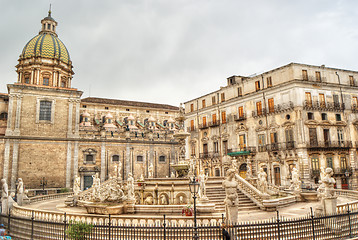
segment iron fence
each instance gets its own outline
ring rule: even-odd
[[[214,224],[200,225],[197,229],[199,239],[210,240],[215,240],[226,239],[223,235],[229,235],[231,240],[269,240],[273,239],[277,240],[293,240],[297,239],[304,240],[343,239],[358,235],[358,212],[350,212],[348,207],[347,213],[328,216],[314,216],[311,208],[311,213],[307,216],[295,219],[287,219],[279,216],[279,212],[277,212],[277,217],[272,219],[253,222],[245,222],[237,224]],[[85,235],[84,239],[96,239],[107,240],[116,239],[123,240],[132,239],[179,240],[186,240],[193,239],[194,233],[194,229],[192,225],[175,225],[166,220],[164,214],[162,222],[152,225],[145,225],[143,224],[129,225],[124,224],[116,225],[109,215],[107,221],[97,225],[93,225],[91,231]],[[34,217],[29,218],[25,218],[13,216],[1,215],[0,222],[6,226],[14,239],[42,239],[63,240],[72,238],[65,232],[72,227],[73,223],[67,221],[65,214],[62,222],[36,220]]]

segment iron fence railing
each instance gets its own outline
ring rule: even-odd
[[[351,212],[348,204],[345,212],[339,214],[326,216],[314,216],[311,207],[311,214],[304,217],[289,219],[280,217],[278,210],[277,217],[272,219],[255,221],[253,222],[228,223],[224,220],[214,224],[198,225],[197,229],[198,239],[202,240],[225,239],[224,236],[230,236],[230,239],[241,240],[257,239],[278,240],[288,239],[293,240],[313,240],[336,239],[344,239],[358,235],[358,212]],[[164,215],[162,220],[152,225],[142,224],[131,225],[127,224],[114,224],[109,214],[107,220],[92,226],[91,230],[81,239],[108,239],[125,240],[138,239],[145,240],[149,239],[172,240],[189,240],[193,239],[195,228],[191,225],[176,225],[172,224],[166,219]],[[15,239],[43,239],[62,240],[71,239],[68,232],[74,225],[74,222],[69,222],[65,213],[61,220],[55,221],[39,221],[33,217],[27,218],[3,215],[0,216],[0,223],[4,224],[11,236]]]
[[[199,158],[202,159],[207,159],[216,158],[220,157],[220,153],[218,152],[202,152],[204,153],[199,153]]]
[[[307,148],[352,148],[352,141],[312,141],[307,143]]]
[[[332,102],[314,101],[309,101],[305,100],[303,104],[304,109],[307,110],[311,110],[330,111],[342,111],[345,109],[345,105],[344,103]]]
[[[239,115],[241,114],[235,114],[234,116],[234,120],[237,121],[243,121],[247,119],[246,114],[247,113],[242,113],[244,114]]]
[[[212,121],[208,122],[209,127],[215,127],[220,125],[220,121],[218,120],[214,121]]]

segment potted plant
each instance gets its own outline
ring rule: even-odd
[[[80,222],[70,221],[70,224],[66,232],[70,239],[75,240],[82,240],[87,239],[86,235],[91,233],[93,226],[93,225],[85,223],[86,222]]]
[[[193,214],[194,209],[193,208],[191,205],[189,205],[185,206],[182,210],[182,215],[188,216],[192,216]]]

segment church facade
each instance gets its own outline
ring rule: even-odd
[[[41,21],[42,30],[26,44],[19,58],[19,62],[16,67],[18,78],[15,83],[7,85],[8,93],[0,94],[0,165],[2,178],[6,179],[11,189],[15,189],[17,179],[22,178],[28,190],[40,188],[45,184],[45,188],[71,188],[75,176],[81,176],[81,189],[89,188],[92,183],[92,175],[98,173],[102,181],[107,180],[114,173],[115,165],[121,165],[123,179],[127,179],[128,173],[132,173],[136,180],[142,176],[148,178],[148,167],[152,167],[154,172],[153,177],[168,177],[173,172],[169,165],[177,158],[176,154],[178,145],[173,135],[179,126],[175,119],[180,111],[178,107],[168,105],[100,98],[81,98],[83,92],[72,87],[73,68],[69,53],[67,49],[56,33],[57,22],[52,18],[50,11],[48,16]]]

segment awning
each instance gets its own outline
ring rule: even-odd
[[[237,152],[232,152],[227,154],[227,155],[232,156],[245,155],[249,155],[250,153],[250,151],[235,151]]]
[[[123,126],[123,123],[117,120],[116,119],[116,123],[121,126]]]

